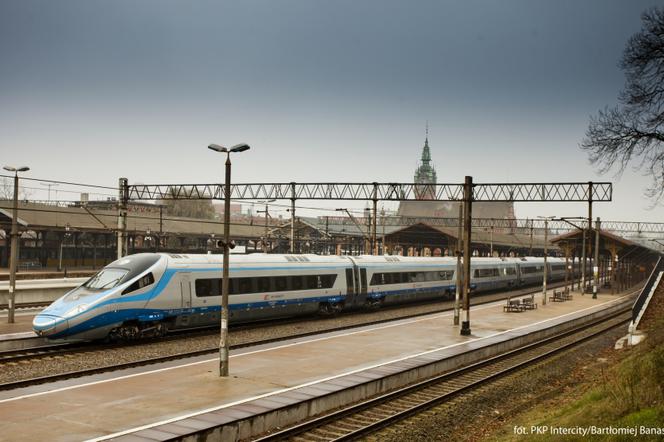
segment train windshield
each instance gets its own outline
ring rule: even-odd
[[[83,284],[83,287],[92,290],[102,290],[112,288],[120,284],[131,280],[143,273],[160,259],[160,255],[154,254],[144,253],[142,254],[130,255],[122,258],[110,264]]]
[[[129,271],[125,269],[109,268],[105,268],[98,273],[86,282],[83,286],[92,290],[101,290],[114,287],[119,284],[122,279]]]

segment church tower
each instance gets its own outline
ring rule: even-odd
[[[430,200],[435,199],[435,186],[431,186],[437,184],[437,177],[435,169],[431,164],[431,158],[430,149],[428,143],[428,125],[427,125],[425,142],[421,157],[420,164],[415,171],[414,177],[415,189],[415,195],[418,200]]]
[[[430,148],[428,142],[428,124],[427,124],[425,141],[419,162],[414,174],[414,195],[417,201],[401,201],[396,216],[409,217],[458,218],[459,203],[455,201],[436,200],[437,173],[432,164]],[[515,219],[514,206],[512,202],[491,202],[483,203],[473,203],[473,218]]]

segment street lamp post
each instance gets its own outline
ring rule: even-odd
[[[66,223],[65,228],[65,232],[60,242],[59,258],[58,271],[62,271],[63,251],[63,245],[66,238],[67,240],[70,236],[70,227],[69,223]],[[67,273],[66,268],[64,273],[66,278]]]
[[[544,263],[543,274],[542,305],[546,305],[547,293],[547,289],[548,267],[547,263],[548,249],[548,221],[554,219],[554,217],[541,217],[541,216],[537,218],[541,218],[544,219],[545,230],[544,235]]]
[[[3,168],[8,171],[15,173],[14,180],[13,208],[12,217],[11,237],[10,270],[9,292],[8,307],[8,323],[14,323],[15,311],[15,297],[16,275],[18,255],[19,238],[17,221],[18,215],[18,182],[19,184],[18,172],[24,172],[29,170],[29,167],[25,166],[18,168],[11,166],[4,166]]]
[[[562,221],[574,227],[582,232],[583,236],[582,244],[581,273],[582,271],[581,280],[581,286],[582,284],[581,292],[583,295],[585,276],[585,232],[585,228],[571,222],[568,220],[580,220],[582,221],[586,219],[582,217],[562,217],[557,219]],[[572,277],[571,275],[572,282],[571,286],[573,291],[574,285],[574,273],[572,268]]]
[[[265,232],[263,242],[263,252],[267,254],[268,225],[268,220],[269,214],[268,207],[269,203],[277,201],[274,199],[269,199],[271,200],[266,200],[258,201],[257,203],[261,204],[265,203],[265,211],[264,209],[265,217]],[[262,213],[263,211],[258,210],[257,213]]]
[[[212,144],[207,147],[214,151],[227,154],[225,165],[225,177],[224,228],[223,253],[222,284],[221,324],[220,343],[220,377],[229,377],[229,366],[228,318],[229,320],[228,307],[229,285],[229,251],[231,247],[230,240],[230,214],[231,168],[230,153],[241,152],[251,149],[249,145],[244,143],[236,145],[229,149],[220,145]]]

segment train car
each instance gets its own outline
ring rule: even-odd
[[[367,305],[371,307],[377,307],[384,304],[392,304],[420,300],[449,298],[454,294],[456,287],[456,258],[442,257],[414,257],[392,256],[360,256],[350,258],[360,273],[360,282],[365,281],[364,274],[366,272],[367,290]]]
[[[544,270],[544,258],[534,257],[517,258],[518,278],[518,284],[522,286],[535,284],[543,282]]]
[[[351,309],[438,298],[450,298],[455,294],[456,272],[456,258],[441,257],[277,255],[273,254],[232,255],[229,270],[229,317],[232,322],[244,322],[315,313],[328,315]],[[214,325],[220,321],[222,255],[198,255],[155,253],[143,253],[125,257],[111,263],[83,284],[57,300],[34,318],[33,329],[37,334],[51,339],[92,340],[100,339],[125,340],[148,336],[160,336],[171,330]],[[471,261],[471,291],[476,292],[505,289],[523,284],[541,282],[543,263],[539,257],[517,260],[474,257]]]
[[[547,261],[548,267],[549,265],[547,276],[549,281],[553,282],[558,281],[564,280],[567,271],[566,267],[566,263],[564,258],[552,257],[554,258],[548,258]]]
[[[153,335],[162,335],[168,330],[203,326],[216,323],[220,320],[222,255],[189,255],[145,253],[127,256],[110,264],[85,283],[54,302],[33,320],[33,329],[38,335],[56,339],[72,339],[89,340],[106,338],[125,339]],[[229,285],[229,317],[234,322],[309,313],[320,310],[329,311],[334,306],[343,306],[347,300],[351,305],[356,301],[352,294],[346,295],[346,269],[352,269],[352,263],[347,257],[306,255],[273,255],[254,254],[232,256]]]
[[[471,283],[474,287],[473,292],[491,291],[511,288],[517,284],[517,264],[513,261],[497,258],[473,258],[471,261]]]

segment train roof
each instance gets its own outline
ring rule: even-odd
[[[308,263],[319,264],[346,264],[354,260],[357,264],[410,263],[442,263],[447,264],[456,262],[456,257],[415,257],[392,255],[361,255],[357,256],[335,255],[295,254],[275,254],[253,253],[244,255],[230,255],[231,262],[237,264],[249,263],[256,264]],[[158,255],[165,257],[172,265],[202,265],[206,264],[221,265],[223,261],[223,254],[191,254],[159,253]],[[472,257],[471,262],[485,264],[534,263],[541,263],[545,260],[542,257],[504,258],[486,257]],[[549,262],[564,262],[564,258],[548,257]]]
[[[333,255],[321,256],[313,254],[295,254],[291,255],[275,254],[254,253],[243,255],[230,255],[230,259],[231,263],[240,264],[244,263],[263,264],[276,264],[292,262],[309,263],[331,263],[336,264],[349,262],[348,257]],[[180,264],[182,265],[195,264],[199,265],[206,264],[222,265],[223,261],[223,254],[191,254],[159,253],[168,259],[169,263],[176,265]]]
[[[366,263],[400,263],[398,262],[407,263],[419,262],[440,263],[456,262],[456,257],[415,257],[395,255],[360,255],[358,256],[351,256],[349,257],[359,264]]]

